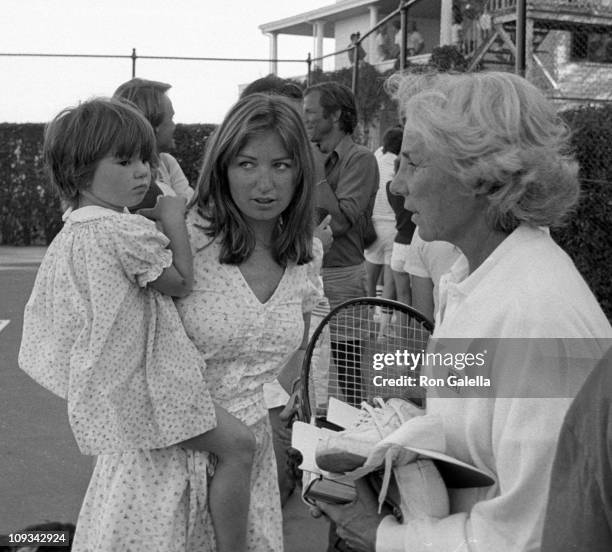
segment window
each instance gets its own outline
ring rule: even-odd
[[[572,32],[571,60],[575,61],[585,61],[601,63],[612,63],[612,31],[608,29],[600,29],[594,30],[582,29]]]

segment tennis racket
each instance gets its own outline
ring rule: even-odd
[[[305,354],[298,388],[296,393],[298,418],[303,422],[330,427],[326,420],[328,399],[333,397],[359,408],[362,401],[370,401],[376,397],[386,399],[394,397],[412,401],[418,405],[422,404],[425,393],[418,385],[419,367],[412,364],[410,354],[424,353],[434,324],[418,311],[404,304],[395,301],[377,298],[359,298],[347,301],[336,307],[324,317],[311,336]]]

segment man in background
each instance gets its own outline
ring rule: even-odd
[[[332,309],[344,301],[367,295],[363,237],[367,222],[371,215],[379,180],[379,173],[376,159],[369,149],[352,141],[352,134],[357,124],[357,110],[354,96],[350,88],[335,82],[325,82],[307,88],[304,94],[304,120],[310,139],[325,156],[324,170],[326,178],[317,185],[315,195],[316,207],[320,217],[331,215],[331,225],[334,241],[324,256],[322,272],[324,291]],[[347,401],[358,406],[361,401],[361,378],[359,366],[360,354],[358,340],[332,341],[332,353],[339,368],[339,384],[347,395]]]

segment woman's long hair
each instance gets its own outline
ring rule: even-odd
[[[289,262],[304,264],[312,259],[314,170],[311,148],[300,115],[290,103],[282,97],[259,94],[253,94],[238,101],[230,110],[221,124],[209,138],[192,205],[207,222],[206,233],[211,237],[221,239],[220,262],[239,265],[250,256],[255,246],[255,235],[232,198],[228,178],[228,166],[250,140],[267,132],[275,132],[295,164],[296,178],[293,198],[280,217],[273,234],[272,249],[275,260],[283,267]]]

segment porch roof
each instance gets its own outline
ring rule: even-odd
[[[264,33],[273,33],[306,36],[313,36],[312,24],[317,21],[324,21],[323,32],[324,38],[334,38],[334,23],[339,21],[362,14],[371,6],[376,7],[383,14],[387,14],[398,8],[401,3],[397,0],[343,0],[333,4],[283,19],[262,24],[258,27]],[[410,14],[415,17],[430,18],[439,18],[440,10],[440,0],[427,0],[414,3],[410,8]]]

